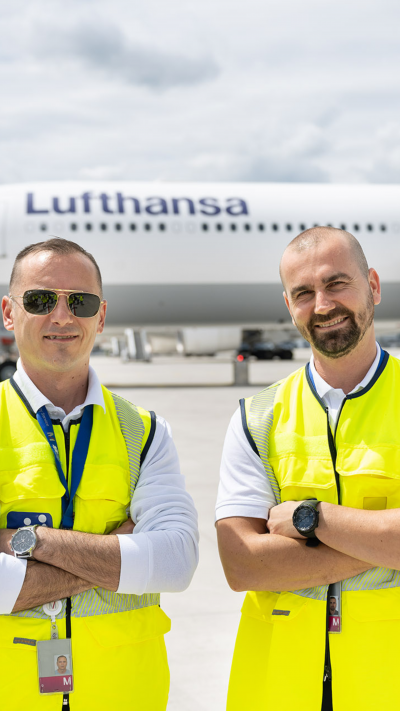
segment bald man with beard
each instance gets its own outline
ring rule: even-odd
[[[400,600],[400,362],[382,350],[374,337],[374,309],[381,299],[379,275],[369,266],[359,243],[352,234],[334,228],[318,227],[299,234],[284,251],[280,267],[284,299],[295,326],[311,346],[311,360],[305,367],[242,402],[231,421],[225,441],[216,514],[220,556],[230,588],[246,592],[233,660],[227,704],[228,711],[305,708],[309,711],[371,711],[397,708],[397,679],[399,664]],[[342,615],[340,633],[328,633],[329,600],[335,583],[342,587],[338,607]]]

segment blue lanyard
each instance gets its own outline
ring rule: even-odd
[[[36,414],[37,419],[50,446],[53,452],[58,473],[59,478],[64,488],[65,492],[62,499],[62,516],[61,527],[65,529],[73,529],[73,501],[82,477],[88,451],[90,441],[93,422],[93,405],[87,405],[84,410],[72,457],[71,476],[71,491],[69,492],[68,485],[61,464],[57,442],[55,436],[52,422],[45,406],[39,409]]]

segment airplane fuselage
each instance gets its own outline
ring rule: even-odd
[[[400,185],[353,185],[230,183],[163,183],[74,181],[5,185],[0,187],[0,287],[5,294],[15,255],[26,245],[56,236],[74,240],[95,256],[103,275],[105,297],[108,301],[108,323],[141,325],[262,324],[288,318],[278,271],[279,261],[285,247],[296,234],[313,225],[331,225],[349,230],[360,240],[370,265],[377,269],[383,283],[383,298],[376,317],[384,319],[398,319],[400,315]]]

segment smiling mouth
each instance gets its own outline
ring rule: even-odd
[[[45,339],[52,340],[63,341],[72,340],[78,337],[79,336],[73,335],[69,335],[59,336],[53,335],[55,336],[49,335],[44,337]]]
[[[336,325],[341,323],[347,320],[348,316],[345,316],[327,323],[318,324],[314,324],[316,328],[323,328],[321,329],[329,328]]]

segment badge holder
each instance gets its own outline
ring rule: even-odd
[[[342,615],[341,604],[341,582],[340,581],[330,585],[328,591],[328,633],[341,633],[341,619]]]
[[[43,605],[43,612],[51,618],[51,638],[47,641],[38,641],[37,644],[39,687],[40,694],[72,693],[73,689],[73,677],[72,662],[71,639],[59,639],[56,617],[62,610],[62,601],[57,601]]]

